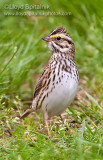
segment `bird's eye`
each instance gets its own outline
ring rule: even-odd
[[[62,38],[59,36],[58,35],[57,40],[60,40]]]

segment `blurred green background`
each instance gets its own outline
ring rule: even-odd
[[[80,78],[80,87],[82,91],[86,91],[90,100],[88,104],[88,113],[92,112],[92,115],[98,119],[98,120],[102,120],[102,112],[98,112],[97,106],[96,110],[93,107],[94,104],[101,108],[103,104],[103,1],[92,0],[86,1],[88,0],[74,0],[44,1],[40,0],[38,1],[30,0],[15,1],[1,0],[0,3],[0,111],[1,129],[2,127],[1,136],[4,132],[5,125],[11,127],[7,122],[9,118],[9,123],[12,121],[12,118],[20,114],[24,109],[29,107],[33,96],[33,92],[35,87],[35,83],[38,79],[39,75],[41,74],[51,55],[51,54],[46,44],[40,39],[44,36],[48,35],[51,31],[57,27],[62,26],[66,28],[73,39],[75,44],[76,54],[75,59],[79,70]],[[99,147],[92,149],[92,145],[90,155],[84,156],[83,150],[78,156],[74,150],[74,158],[81,156],[82,160],[85,156],[87,159],[93,156],[93,152]],[[26,4],[29,6],[41,7],[39,6],[48,6],[48,9],[25,9]],[[54,15],[44,16],[47,12],[52,13],[69,13],[69,15]],[[64,159],[59,157],[60,153],[54,156],[55,159]],[[72,111],[72,116],[77,117],[81,114],[76,113],[76,115]],[[40,159],[47,159],[50,153],[48,154]],[[33,16],[31,14],[37,14],[41,13],[41,16]],[[101,159],[102,155],[98,150],[98,155]],[[64,160],[66,159],[67,153],[65,150]],[[22,15],[25,13],[32,16]],[[96,153],[94,153],[94,158],[96,158]],[[22,5],[24,9],[21,9],[20,8]],[[85,100],[83,104],[87,103]],[[19,9],[15,9],[15,7],[19,8]],[[14,14],[20,14],[18,16]],[[74,145],[78,148],[78,145]],[[72,155],[70,159],[73,159]],[[82,124],[83,116],[81,122]]]

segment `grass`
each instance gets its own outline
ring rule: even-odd
[[[42,2],[41,0],[39,2],[29,1],[13,1],[9,2],[6,0],[0,2],[0,45],[0,118],[0,159],[5,160],[9,160],[16,159],[14,160],[55,159],[60,160],[64,159],[79,160],[87,160],[92,159],[99,160],[103,160],[103,87],[103,48],[102,46],[103,42],[102,33],[103,23],[102,0],[98,2],[97,0],[83,1],[71,1],[71,0]],[[30,106],[32,100],[34,88],[39,76],[42,72],[44,67],[51,55],[47,46],[41,39],[44,36],[49,34],[56,26],[65,26],[75,42],[76,54],[76,62],[79,69],[80,79],[79,91],[75,100],[71,106],[68,106],[68,110],[62,115],[66,118],[65,122],[74,133],[69,133],[58,117],[54,118],[49,124],[52,137],[48,138],[44,123],[39,116],[34,114],[21,121],[16,117],[22,114],[24,110]],[[40,4],[47,4],[50,6],[50,10],[37,10],[34,12],[71,12],[71,15],[67,16],[38,16],[34,17],[20,16],[4,16],[4,13],[14,13],[16,9],[6,9],[5,7],[10,4],[19,5],[19,6],[27,4],[31,5]],[[21,13],[28,11],[20,9]],[[30,10],[31,14],[34,10]],[[10,128],[11,135],[9,132]]]

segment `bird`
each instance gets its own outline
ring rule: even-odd
[[[64,27],[58,27],[52,31],[48,36],[42,38],[45,42],[46,40],[49,49],[52,53],[52,55],[48,63],[40,77],[37,84],[35,88],[34,95],[32,103],[31,108],[26,110],[22,115],[20,118],[22,119],[24,118],[33,111],[38,112],[38,111],[43,113],[45,121],[45,124],[47,128],[48,134],[48,136],[50,136],[50,132],[48,124],[48,119],[52,117],[53,116],[61,116],[61,115],[72,102],[73,101],[78,89],[79,78],[79,74],[78,69],[75,62],[75,48],[73,40],[70,35]]]

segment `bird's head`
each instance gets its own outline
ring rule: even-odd
[[[42,38],[42,39],[48,43],[48,46],[50,50],[54,53],[68,54],[75,55],[75,50],[73,41],[70,35],[69,35],[64,27],[59,27],[55,29],[47,36]]]

